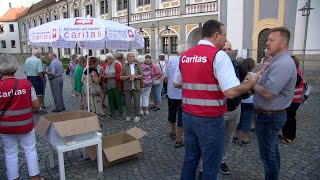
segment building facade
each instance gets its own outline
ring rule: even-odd
[[[238,50],[238,54],[244,54],[260,60],[264,48],[268,29],[279,26],[284,26],[288,27],[292,34],[290,44],[290,49],[301,49],[301,41],[303,39],[305,18],[302,17],[298,9],[302,7],[306,0],[199,0],[43,0],[38,3],[32,5],[24,16],[18,19],[20,28],[21,42],[21,46],[22,52],[31,52],[31,47],[27,42],[28,29],[42,24],[51,21],[63,18],[76,17],[85,17],[89,16],[119,22],[133,27],[142,34],[145,40],[145,47],[137,52],[145,54],[150,53],[154,59],[161,53],[175,56],[178,44],[185,44],[189,47],[194,46],[201,38],[201,28],[204,22],[210,19],[219,20],[226,25],[228,39],[233,44],[233,48]],[[319,37],[316,32],[320,25],[316,21],[319,17],[319,1],[312,1],[312,6],[316,7],[310,15],[310,23],[315,25],[310,26],[307,47],[313,49],[320,49],[319,41]],[[85,50],[77,48],[73,49],[54,49],[47,47],[42,49],[43,52],[54,51],[61,57],[69,57],[72,53],[85,55],[87,54],[103,58],[101,55],[105,54],[109,50]]]
[[[0,18],[0,53],[7,53],[14,54],[21,53],[20,40],[18,23],[16,20],[19,16],[26,12],[27,8],[13,8],[9,7],[11,8]]]

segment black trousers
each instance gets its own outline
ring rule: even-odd
[[[177,126],[180,127],[184,126],[182,124],[182,100],[174,99],[172,99],[168,98],[168,121],[171,123],[176,123],[177,117],[178,116]]]
[[[300,103],[291,103],[291,105],[286,109],[287,115],[287,120],[285,124],[282,129],[282,132],[285,138],[287,139],[294,140],[296,137],[296,113],[300,105]]]

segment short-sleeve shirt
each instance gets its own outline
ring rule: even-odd
[[[24,71],[27,77],[28,76],[38,76],[39,73],[43,72],[43,68],[42,63],[43,65],[42,61],[35,56],[32,56],[30,57],[25,60]]]
[[[235,71],[231,60],[229,56],[223,51],[218,51],[216,54],[213,64],[213,70],[214,74],[213,75],[218,81],[220,87],[222,91],[223,92],[234,87],[239,85],[241,83],[240,82],[235,73]],[[177,68],[173,82],[176,84],[182,84],[182,76],[179,68]],[[206,40],[200,40],[198,44],[209,45],[214,46],[212,43]]]
[[[274,98],[271,100],[264,99],[262,96],[255,92],[254,99],[254,106],[256,109],[271,110],[281,110],[285,109],[290,106],[294,93],[297,75],[296,67],[294,62],[287,51],[279,54],[273,57],[269,61],[270,65],[264,72],[258,82],[258,84],[262,86],[265,90],[273,94]]]
[[[62,75],[64,71],[63,66],[61,61],[56,58],[57,59],[55,59],[50,63],[49,68],[48,67],[49,72],[53,73],[55,77],[58,77]]]
[[[174,58],[169,60],[166,67],[165,73],[164,73],[166,78],[168,78],[167,91],[168,97],[171,99],[182,99],[182,89],[176,88],[173,85],[173,79],[176,71],[179,66],[179,61],[180,57],[174,57]]]

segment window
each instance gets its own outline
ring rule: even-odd
[[[52,48],[50,47],[48,47],[48,52],[52,52]]]
[[[54,14],[54,20],[57,20],[58,19],[56,14],[55,16]]]
[[[63,14],[63,19],[69,18],[68,17],[66,12],[65,11]]]
[[[144,48],[144,52],[146,53],[150,53],[150,49],[149,51],[150,45],[150,39],[148,38],[144,38],[145,45]]]
[[[119,10],[123,9],[122,5],[122,1],[124,0],[118,0],[118,3],[117,10]]]
[[[86,8],[86,15],[88,15],[92,16],[93,12],[92,14],[92,5],[88,5],[84,8]]]
[[[170,46],[171,44],[170,49],[170,53],[177,53],[177,37],[170,37]]]
[[[79,9],[75,9],[74,12],[74,17],[79,17],[80,16]]]
[[[128,5],[128,0],[116,0],[118,1],[117,6],[117,10],[127,9]]]
[[[11,48],[16,48],[16,44],[15,40],[11,40]]]
[[[105,14],[105,1],[101,1],[100,4],[100,14]]]
[[[106,0],[105,3],[105,13],[108,13],[108,0]]]
[[[137,5],[139,6],[147,4],[150,4],[150,0],[138,0]]]
[[[162,40],[162,49],[163,53],[168,53],[169,42],[168,41],[168,37],[163,37]]]
[[[50,21],[48,16],[46,19],[46,22],[49,22]]]
[[[92,56],[93,51],[90,49],[88,51],[88,55],[89,57]]]
[[[44,24],[43,23],[43,21],[41,17],[40,19],[39,22],[40,20],[40,25]]]
[[[105,49],[101,50],[100,49],[100,54],[104,54],[103,55],[110,52],[109,51],[106,47]]]
[[[0,27],[0,34],[4,33],[4,24],[1,24]]]
[[[6,48],[6,41],[4,40],[1,41],[2,48]]]
[[[33,20],[33,24],[35,28],[37,26],[36,21],[37,20]]]
[[[10,32],[14,32],[14,25],[13,24],[9,24],[9,26]]]
[[[123,9],[126,9],[128,6],[128,0],[123,0]]]
[[[70,55],[70,49],[68,48],[64,48],[64,54],[66,55]]]
[[[76,44],[75,50],[75,54],[81,54],[80,47],[79,49],[78,44]]]

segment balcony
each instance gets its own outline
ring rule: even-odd
[[[120,23],[127,23],[128,17],[126,16],[121,16],[117,17],[113,17],[112,20],[113,21]]]
[[[180,15],[180,7],[174,7],[176,8],[160,9],[156,10],[156,18],[168,17],[172,16],[176,16]]]
[[[196,4],[186,5],[186,14],[193,14],[198,13],[213,12],[218,11],[218,3],[216,2],[210,2],[212,3],[208,3]]]
[[[151,18],[151,13],[149,12],[145,12],[141,13],[133,14],[131,15],[131,19],[134,23],[134,21],[146,20]]]

